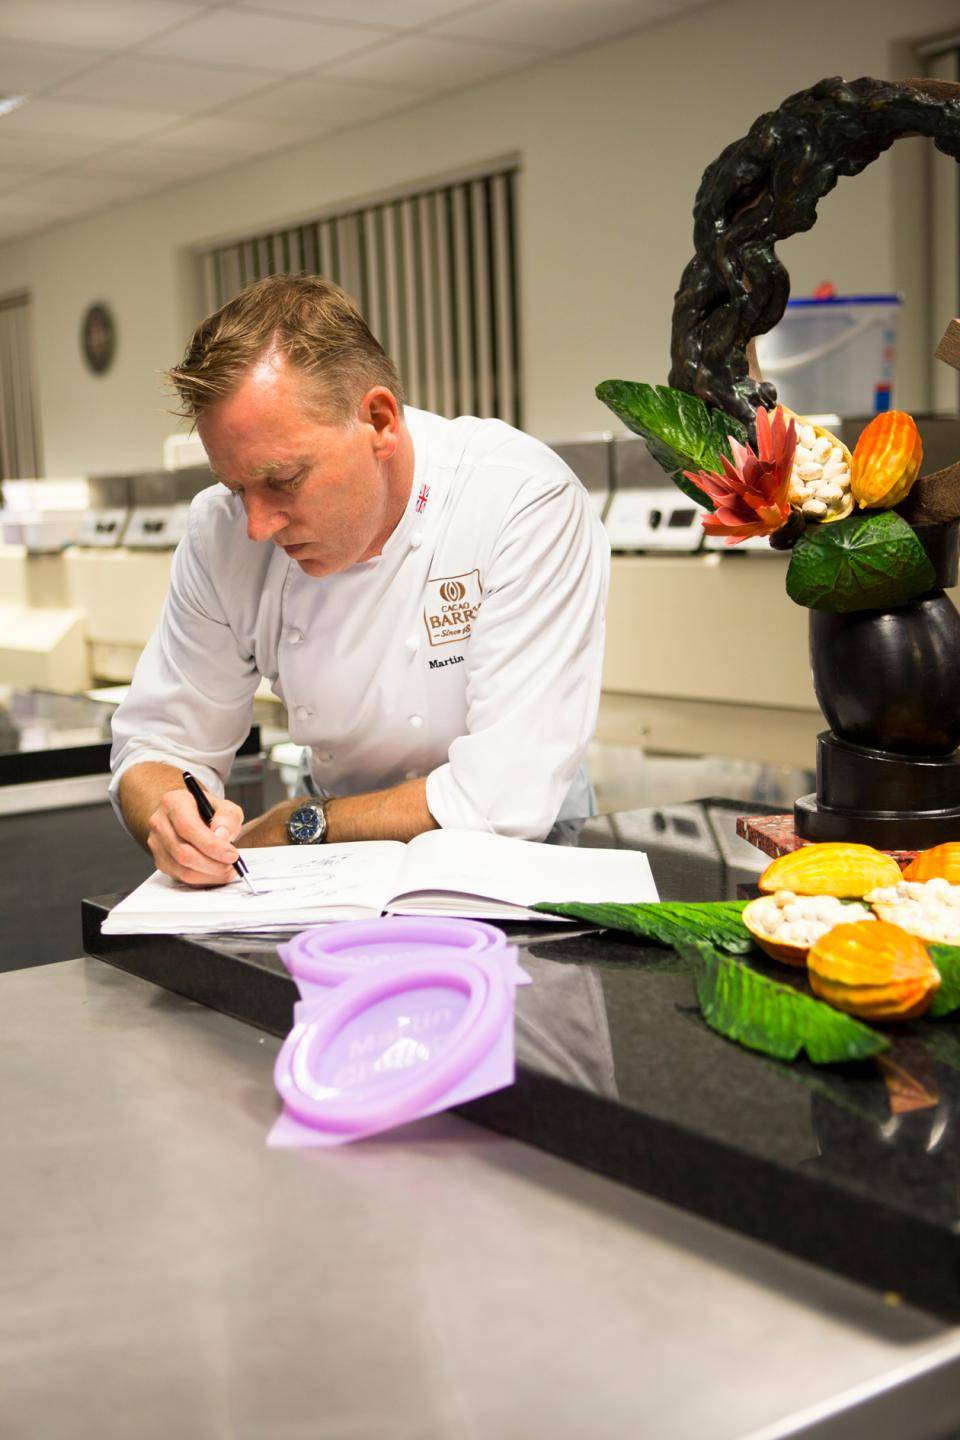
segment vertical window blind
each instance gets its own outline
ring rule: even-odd
[[[0,299],[0,479],[33,478],[43,474],[38,416],[34,394],[32,340],[30,321],[30,299],[25,294]]]
[[[202,256],[205,299],[209,311],[217,308],[249,283],[273,274],[304,272],[325,275],[354,297],[374,335],[398,366],[410,404],[449,416],[460,414],[498,417],[518,426],[522,424],[516,221],[516,167],[511,167],[226,244]]]

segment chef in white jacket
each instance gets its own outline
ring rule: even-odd
[[[345,293],[322,279],[273,277],[248,288],[200,326],[172,378],[203,440],[217,484],[193,501],[187,533],[174,558],[169,595],[114,724],[112,796],[130,832],[151,850],[158,868],[190,884],[229,881],[237,846],[411,837],[434,826],[480,829],[530,839],[543,838],[557,819],[589,814],[590,795],[582,760],[597,717],[609,563],[609,545],[580,482],[549,448],[499,421],[442,417],[404,406],[397,373]],[[285,704],[292,737],[310,756],[302,796],[249,821],[222,795],[234,754],[249,729],[254,692],[262,676]],[[183,769],[200,778],[216,811],[208,830],[182,783]]]

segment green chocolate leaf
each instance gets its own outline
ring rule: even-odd
[[[941,975],[941,984],[926,1015],[930,1018],[940,1018],[960,1009],[960,947],[933,944],[928,947],[934,964]]]
[[[684,476],[684,470],[721,471],[721,456],[731,457],[728,437],[732,436],[742,443],[746,438],[746,430],[740,421],[708,406],[696,396],[664,386],[655,387],[640,382],[608,380],[596,386],[596,394],[629,429],[643,437],[652,456],[685,495],[708,510],[714,510],[713,500]]]
[[[851,516],[841,521],[811,526],[794,546],[786,580],[787,595],[800,606],[836,613],[892,608],[904,604],[931,589],[935,578],[934,568],[912,527],[892,510]]]
[[[795,1060],[803,1051],[815,1065],[863,1060],[890,1048],[888,1040],[865,1024],[789,986],[770,979],[738,961],[724,956],[706,942],[680,941],[677,948],[693,961],[697,997],[705,1022],[724,1037],[780,1060]]]
[[[719,902],[645,902],[634,904],[551,903],[543,902],[532,908],[574,919],[579,919],[611,929],[621,930],[665,946],[676,946],[681,939],[707,940],[728,953],[744,954],[753,948],[752,939],[741,918],[746,901],[723,901]]]

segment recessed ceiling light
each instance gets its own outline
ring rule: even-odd
[[[7,95],[0,95],[0,117],[15,110],[24,104],[28,97],[25,95],[9,94]]]

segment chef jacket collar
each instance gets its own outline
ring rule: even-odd
[[[411,437],[414,455],[414,473],[406,506],[397,525],[386,541],[379,555],[358,563],[356,568],[373,569],[394,552],[409,544],[411,532],[424,523],[425,516],[417,512],[416,505],[427,472],[428,446],[426,428],[416,423],[417,412],[407,407],[404,412],[404,419]]]

